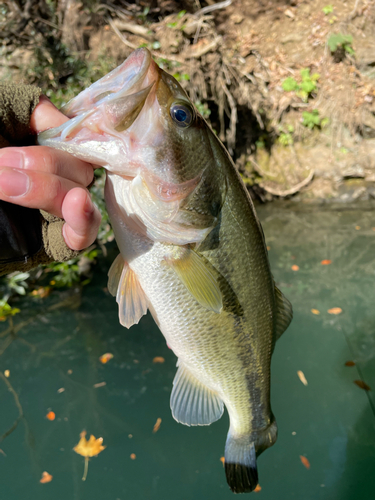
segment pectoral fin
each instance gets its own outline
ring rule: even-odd
[[[217,420],[222,416],[224,409],[224,403],[217,395],[196,379],[182,363],[178,360],[178,370],[174,379],[170,402],[172,413],[175,420],[188,426],[197,425],[208,425]]]
[[[108,272],[108,285],[107,285],[109,293],[113,296],[116,296],[119,283],[124,265],[124,260],[120,253],[115,259],[112,264]]]
[[[135,273],[130,268],[120,254],[113,263],[109,271],[108,289],[111,294],[116,297],[116,300],[119,306],[119,318],[121,325],[129,328],[134,324],[138,323],[142,316],[146,314],[148,309],[147,298],[141,286]]]
[[[174,271],[193,297],[204,307],[217,313],[221,312],[223,305],[223,298],[217,281],[201,257],[193,250],[189,248],[179,248],[175,255],[166,258],[165,261]]]

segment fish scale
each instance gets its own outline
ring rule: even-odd
[[[65,108],[71,120],[59,127],[39,134],[39,143],[71,152],[79,158],[104,166],[107,171],[105,198],[108,212],[120,252],[109,272],[109,289],[118,302],[120,323],[127,327],[137,324],[148,308],[178,360],[171,396],[171,411],[176,420],[187,425],[208,425],[221,417],[225,406],[229,414],[230,424],[225,447],[225,472],[231,491],[238,493],[254,491],[258,483],[257,456],[276,442],[277,429],[270,402],[270,363],[275,342],[292,320],[292,306],[276,287],[271,274],[263,233],[249,195],[225,148],[192,104],[176,80],[158,67],[146,49],[137,49],[121,66],[74,98]]]

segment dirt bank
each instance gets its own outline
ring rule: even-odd
[[[186,0],[76,2],[71,0],[62,0],[47,5],[43,2],[10,2],[0,16],[2,31],[2,75],[41,84],[58,103],[65,95],[68,86],[75,92],[88,82],[86,68],[106,71],[120,62],[136,47],[147,46],[159,63],[176,76],[231,152],[251,192],[262,200],[284,197],[309,200],[332,199],[345,201],[375,197],[375,0],[341,0],[329,5],[327,0],[237,0],[223,2]]]

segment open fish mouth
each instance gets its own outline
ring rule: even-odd
[[[144,104],[160,78],[160,71],[148,50],[141,48],[132,53],[121,65],[86,89],[60,109],[70,120],[58,127],[42,132],[38,138],[38,143],[48,145],[49,140],[58,139],[65,143],[75,139],[76,144],[87,141],[89,133],[92,140],[96,137],[103,141],[106,135],[112,136],[124,131],[136,120],[143,108]]]

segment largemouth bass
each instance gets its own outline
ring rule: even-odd
[[[270,361],[276,340],[288,326],[292,317],[292,307],[275,285],[270,269],[263,233],[250,198],[225,148],[193,105],[177,81],[156,65],[147,49],[138,49],[120,66],[88,88],[67,104],[63,110],[71,119],[63,125],[40,134],[38,143],[67,151],[80,158],[104,167],[107,172],[105,200],[120,253],[109,270],[108,290],[117,297],[120,323],[129,329],[149,310],[178,360],[171,396],[171,410],[175,420],[187,425],[208,425],[222,417],[225,405],[231,420],[225,447],[225,468],[228,484],[234,493],[251,492],[258,482],[256,457],[277,440],[277,428],[270,404]]]

